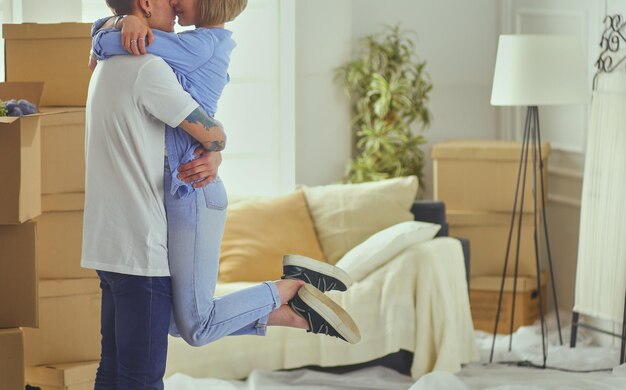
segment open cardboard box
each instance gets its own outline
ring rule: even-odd
[[[13,224],[20,224],[41,214],[41,117],[65,113],[68,109],[59,109],[36,114],[19,117],[0,117],[0,175],[3,179],[3,191],[0,191],[0,225]],[[6,82],[0,84],[0,100],[25,99],[39,107],[44,86],[42,82]]]

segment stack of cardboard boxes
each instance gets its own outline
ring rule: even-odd
[[[93,388],[100,351],[100,296],[99,281],[95,272],[80,267],[85,179],[84,147],[86,98],[90,73],[86,66],[90,45],[90,24],[65,23],[50,25],[28,24],[3,26],[7,83],[0,84],[0,100],[25,98],[40,107],[40,114],[18,118],[0,118],[0,173],[4,188],[0,194],[0,329],[0,342],[0,390],[24,389],[24,383],[44,389],[62,389],[75,390]]]
[[[434,165],[434,198],[446,203],[448,221],[450,225],[450,235],[470,239],[471,261],[470,302],[475,329],[493,332],[503,271],[516,188],[522,144],[517,142],[493,141],[457,141],[441,143],[433,147],[432,154]],[[523,325],[531,325],[539,315],[539,295],[537,289],[537,270],[535,261],[532,177],[532,157],[528,162],[520,239],[519,265],[515,299],[514,330]],[[511,314],[513,295],[518,220],[516,219],[512,237],[499,324],[497,333],[509,333],[511,328]],[[542,144],[544,188],[547,180],[547,159],[550,153],[549,144]],[[541,194],[537,193],[539,209],[536,216],[539,229],[541,220]],[[545,277],[542,273],[542,296],[545,303]]]

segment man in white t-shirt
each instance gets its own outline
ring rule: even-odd
[[[84,216],[83,245],[81,266],[98,270],[102,289],[102,355],[96,381],[96,389],[162,389],[171,309],[171,284],[168,264],[167,233],[163,182],[165,124],[182,128],[208,146],[215,147],[212,139],[223,132],[219,123],[208,116],[180,85],[171,69],[160,57],[148,56],[118,56],[100,64],[93,73],[89,88],[86,112],[87,125],[86,144],[86,194]],[[175,16],[168,0],[141,0],[132,2],[129,11],[145,17],[153,28],[172,31]],[[210,168],[203,175],[208,177]]]

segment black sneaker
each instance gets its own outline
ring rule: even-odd
[[[299,279],[314,286],[321,291],[324,292],[332,290],[345,291],[352,285],[352,279],[345,271],[333,265],[299,255],[285,255],[283,258],[283,275],[280,279]]]
[[[360,331],[350,315],[342,308],[332,300],[326,296],[319,290],[313,286],[305,284],[292,299],[288,303],[291,308],[299,315],[309,322],[309,332],[337,337],[352,344],[358,343],[361,339]]]

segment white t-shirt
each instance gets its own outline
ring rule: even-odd
[[[161,58],[150,55],[140,56],[117,56],[99,63],[91,78],[86,109],[86,191],[81,265],[86,268],[143,276],[169,276],[167,244],[167,224],[164,203],[164,123],[176,128],[198,105],[180,86],[172,70]]]

